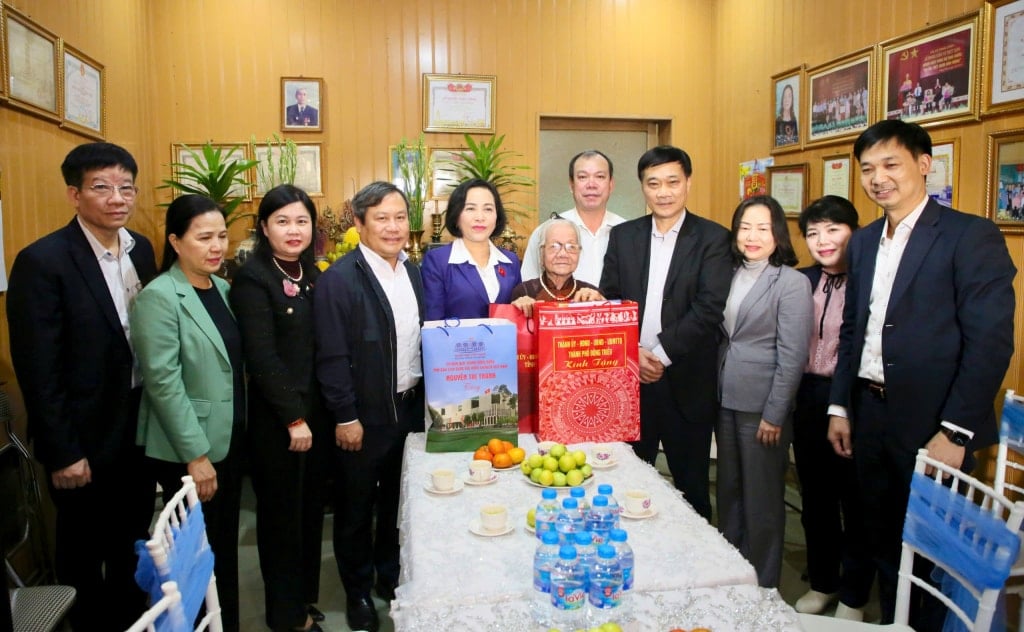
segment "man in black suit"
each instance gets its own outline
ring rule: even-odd
[[[925,180],[931,165],[931,138],[919,125],[888,119],[871,126],[857,139],[853,151],[860,165],[862,188],[886,215],[854,234],[849,243],[849,273],[838,359],[831,392],[829,439],[840,456],[853,457],[867,508],[866,525],[878,568],[883,623],[893,621],[898,562],[910,482],[917,450],[924,447],[937,460],[969,472],[974,466],[973,452],[997,441],[993,404],[1013,352],[1014,278],[1016,272],[1002,235],[992,221],[943,207],[928,197]],[[937,624],[917,617],[935,611],[944,616],[944,608],[912,607],[910,624],[917,629],[932,629]]]
[[[129,342],[128,312],[142,285],[156,275],[155,255],[148,239],[124,228],[135,208],[137,164],[126,150],[110,143],[90,143],[73,148],[61,166],[68,200],[77,213],[68,225],[27,246],[17,255],[10,276],[7,305],[12,360],[28,413],[28,427],[36,456],[48,472],[51,495],[57,508],[56,561],[57,580],[75,587],[78,595],[70,617],[74,630],[126,629],[145,608],[145,594],[134,584],[135,540],[146,537],[153,510],[154,484],[143,475],[142,450],[135,443],[141,380]]]
[[[717,359],[723,313],[731,283],[732,267],[729,234],[724,227],[690,213],[686,207],[692,172],[690,156],[680,148],[662,145],[649,150],[639,159],[638,174],[650,214],[612,227],[600,287],[607,298],[633,300],[639,304],[640,318],[641,439],[633,445],[638,456],[653,465],[661,442],[675,483],[696,511],[710,521],[711,511],[708,476],[712,433],[717,414]]]
[[[298,88],[295,94],[296,103],[286,108],[286,125],[290,127],[294,126],[307,127],[319,127],[318,110],[307,103],[308,97],[306,88]]]

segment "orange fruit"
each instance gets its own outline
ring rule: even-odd
[[[510,457],[513,464],[519,464],[523,462],[526,457],[526,453],[524,449],[520,447],[512,447],[507,453]]]
[[[497,468],[507,468],[513,466],[513,461],[509,454],[505,453],[499,453],[494,456],[493,461],[493,466]]]
[[[473,455],[474,460],[482,460],[493,461],[493,456],[487,446],[482,446],[475,451]]]
[[[506,448],[501,440],[497,438],[493,438],[488,441],[487,446],[491,453],[495,455],[503,453],[507,451]]]
[[[503,440],[502,443],[503,447],[505,448],[505,452],[507,452],[515,447],[516,447],[512,442]]]

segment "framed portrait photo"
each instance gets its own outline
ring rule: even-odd
[[[799,123],[799,114],[802,110],[800,98],[802,93],[801,87],[804,67],[802,66],[772,76],[772,92],[773,96],[772,119],[773,140],[772,153],[780,153],[799,150],[801,146],[801,139],[800,132],[802,127]]]
[[[880,45],[881,55],[880,89],[882,117],[910,121],[926,126],[964,121],[977,119],[979,22],[978,12],[909,35],[884,42]]]
[[[831,144],[855,136],[867,128],[872,116],[871,106],[872,100],[871,89],[873,77],[872,59],[873,49],[869,47],[817,67],[806,70],[809,93],[807,100],[807,131],[805,147]]]
[[[822,196],[833,195],[851,200],[853,192],[852,183],[852,154],[847,153],[822,157]]]
[[[954,209],[958,203],[959,149],[959,137],[949,140],[933,140],[931,168],[926,177],[926,183],[927,195],[942,205]]]
[[[321,132],[323,128],[323,121],[324,83],[322,78],[288,77],[281,77],[281,96],[282,130],[297,132]]]
[[[101,141],[105,136],[104,104],[105,92],[104,66],[66,43],[62,43],[63,75],[63,105],[61,127]]]
[[[7,95],[10,105],[41,117],[56,121],[60,121],[60,103],[58,91],[59,79],[59,40],[56,35],[36,24],[27,17],[8,5],[4,5],[2,13],[6,76]]]
[[[988,0],[983,8],[983,20],[986,46],[983,76],[984,84],[982,91],[982,115],[994,114],[1024,109],[1024,0]]]
[[[1006,233],[1024,234],[1024,127],[990,134],[988,141],[989,156],[987,168],[988,172],[987,195],[987,216],[991,219]]]
[[[496,77],[492,75],[423,74],[423,132],[479,133],[493,134],[495,130],[495,91]]]
[[[433,199],[447,199],[458,183],[457,164],[463,161],[462,153],[465,149],[437,148],[430,148],[428,162],[428,176],[430,184],[429,197]]]
[[[773,166],[768,166],[768,194],[775,198],[782,207],[788,217],[798,217],[800,213],[807,204],[808,180],[809,167],[807,163]]]

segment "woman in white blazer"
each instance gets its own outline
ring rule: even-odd
[[[814,308],[808,278],[791,267],[798,261],[789,238],[784,211],[776,200],[768,196],[756,196],[743,201],[735,210],[732,221],[733,252],[736,266],[722,324],[725,336],[720,355],[719,389],[721,406],[715,432],[717,445],[717,500],[719,527],[727,539],[755,566],[760,586],[776,587],[779,583],[785,519],[784,481],[792,432],[791,412],[806,361]]]

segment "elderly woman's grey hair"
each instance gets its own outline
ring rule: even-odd
[[[545,244],[547,244],[549,231],[555,226],[564,225],[571,227],[575,234],[576,243],[581,245],[582,238],[579,227],[577,224],[561,217],[556,217],[543,222],[540,227],[540,235],[542,236],[541,245],[538,249],[539,263],[539,269],[545,272],[544,260]]]

